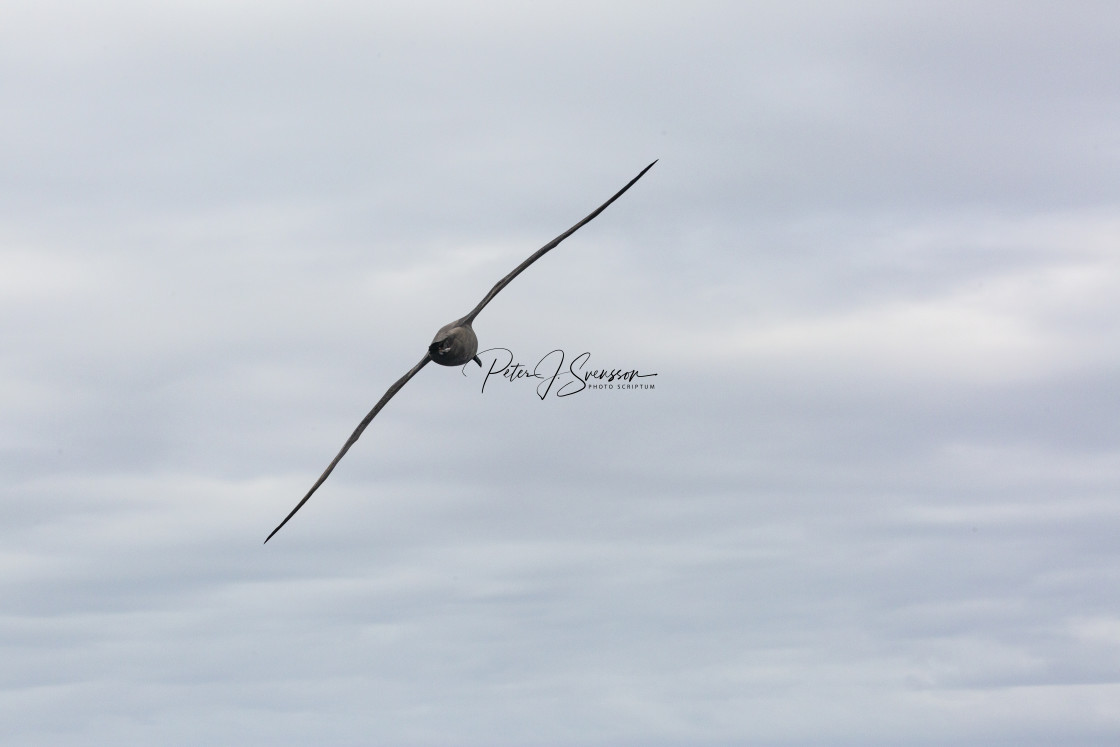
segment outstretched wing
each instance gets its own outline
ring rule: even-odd
[[[391,386],[383,396],[357,427],[339,452],[303,498],[285,518],[270,534],[266,539],[265,544],[294,516],[324,482],[342,458],[361,435],[376,415],[395,394],[418,372],[432,359],[426,353],[422,360]]]
[[[608,200],[579,222],[538,250],[497,283],[477,306],[465,317],[459,322],[469,324],[496,295],[518,275],[538,259],[550,250],[554,248],[580,228],[591,221],[636,183],[657,161],[657,159],[644,169],[626,185]]]

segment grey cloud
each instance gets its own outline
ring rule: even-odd
[[[1117,737],[1117,537],[1116,262],[1115,11],[1110,4],[892,4],[515,6],[244,4],[221,5],[12,5],[1,33],[0,143],[0,445],[5,486],[0,534],[0,736],[22,744],[154,743],[323,744],[1101,744]],[[620,202],[511,285],[477,321],[481,347],[504,345],[529,364],[554,348],[658,374],[654,391],[603,390],[541,401],[524,381],[487,387],[453,369],[422,372],[369,429],[322,490],[266,549],[259,543],[325,465],[360,418],[448,318],[470,306],[511,266],[597,204],[653,157],[662,162]]]

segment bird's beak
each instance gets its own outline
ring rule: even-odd
[[[482,367],[482,363],[479,357],[477,355],[475,356],[474,356],[472,360],[481,368]]]

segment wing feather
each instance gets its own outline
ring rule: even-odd
[[[324,482],[342,458],[362,434],[376,415],[399,390],[432,359],[426,353],[422,360],[392,385],[357,427],[342,448],[303,498],[275,529],[266,537],[265,544],[294,516]]]
[[[458,323],[471,323],[487,304],[518,275],[546,253],[554,248],[580,228],[595,218],[637,182],[657,161],[656,159],[620,190],[586,217],[542,247],[519,265],[514,270],[497,282],[489,292],[475,308]]]

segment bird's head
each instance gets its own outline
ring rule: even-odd
[[[473,360],[481,366],[481,362],[476,355],[478,347],[477,338],[469,322],[463,323],[461,319],[440,328],[429,347],[429,355],[434,362],[447,366],[458,366]]]

